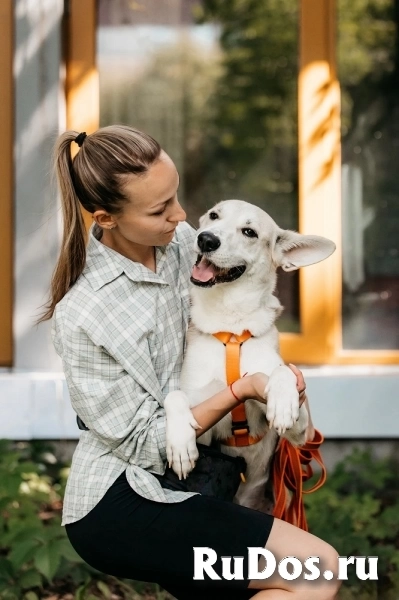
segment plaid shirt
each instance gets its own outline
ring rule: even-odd
[[[151,473],[164,474],[166,460],[166,421],[163,403],[168,392],[178,389],[189,311],[189,276],[195,257],[193,249],[194,230],[185,222],[177,227],[173,240],[166,246],[156,248],[156,273],[110,249],[98,241],[99,231],[96,225],[91,228],[85,269],[77,281],[56,307],[53,319],[53,340],[57,353],[61,356],[73,408],[90,430],[82,433],[73,457],[64,500],[63,525],[81,519],[96,505],[119,475],[126,470],[127,480],[135,491],[146,498],[160,502],[179,502],[195,494],[163,489]]]

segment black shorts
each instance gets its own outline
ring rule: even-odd
[[[214,498],[198,495],[178,503],[158,503],[142,497],[132,489],[123,473],[117,479],[99,503],[83,519],[65,526],[68,536],[77,553],[91,566],[107,574],[117,577],[158,583],[179,600],[195,600],[206,596],[207,600],[226,598],[236,600],[253,597],[257,590],[247,590],[248,547],[265,547],[273,522],[272,516]],[[214,549],[218,558],[213,568],[220,577],[222,573],[221,556],[244,556],[244,580],[212,580],[205,574],[205,580],[193,580],[194,570],[194,547],[208,547]]]

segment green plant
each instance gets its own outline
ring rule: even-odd
[[[61,510],[68,466],[57,461],[51,447],[41,442],[15,443],[0,440],[0,600],[111,600],[166,600],[172,597],[155,585],[112,578],[98,572],[82,561],[72,548],[61,525]],[[342,556],[378,556],[379,581],[361,581],[356,578],[353,566],[348,569],[349,579],[341,589],[339,600],[396,600],[399,596],[399,463],[392,459],[376,460],[367,452],[355,451],[331,472],[324,487],[314,494],[305,497],[308,519],[311,532],[332,544]]]
[[[342,556],[378,556],[378,581],[361,581],[356,578],[353,566],[348,568],[348,582],[343,584],[339,597],[343,600],[355,599],[360,600],[397,600],[399,592],[399,463],[393,459],[374,459],[369,452],[362,452],[355,449],[352,454],[336,466],[334,470],[329,476],[326,485],[316,493],[305,497],[310,531],[333,545]]]
[[[135,582],[120,581],[102,574],[88,566],[74,551],[61,524],[61,508],[68,468],[56,460],[51,447],[39,442],[13,444],[0,439],[0,600],[36,600],[47,598],[73,598],[77,600],[119,599],[128,600],[138,600],[144,598],[167,598],[166,593],[161,593],[157,586]]]
[[[48,473],[56,461],[49,449],[40,444],[19,444],[13,447],[8,441],[0,441],[0,597],[5,600],[21,599],[26,591],[42,587],[45,582],[51,582],[56,575],[65,568],[66,561],[72,562],[79,569],[81,562],[70,545],[60,524],[61,495],[65,473],[60,467],[58,471],[58,481],[54,480]],[[34,600],[35,593],[25,593],[27,599]]]

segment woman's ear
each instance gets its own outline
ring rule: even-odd
[[[113,229],[116,225],[116,223],[113,215],[110,214],[104,210],[101,209],[96,211],[92,215],[95,222],[96,222],[98,226],[104,229]]]
[[[276,266],[281,266],[284,271],[292,271],[321,261],[325,259],[333,253],[336,247],[335,243],[328,239],[320,236],[310,235],[304,235],[288,230],[279,230],[275,243],[273,257]]]

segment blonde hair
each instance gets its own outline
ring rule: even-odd
[[[86,258],[86,230],[81,210],[82,205],[90,214],[101,208],[112,214],[120,213],[124,203],[128,200],[123,191],[124,176],[131,174],[140,175],[146,172],[159,157],[162,147],[150,136],[131,127],[122,125],[115,125],[101,128],[87,137],[79,135],[80,149],[74,158],[71,157],[71,145],[79,134],[74,131],[67,131],[58,138],[54,151],[54,163],[61,195],[63,219],[63,235],[60,253],[51,281],[50,298],[45,311],[38,322],[51,319],[56,305],[74,284],[84,269]]]

